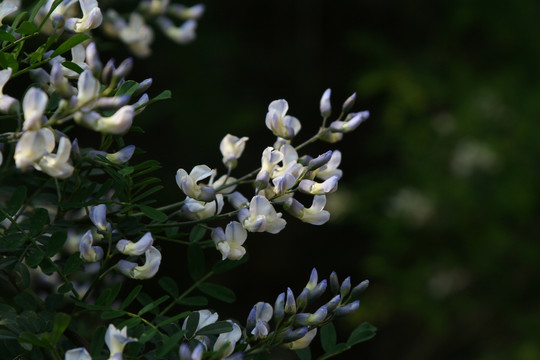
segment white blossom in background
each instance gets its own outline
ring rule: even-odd
[[[240,339],[242,335],[242,331],[239,326],[239,325],[234,322],[230,320],[226,320],[233,326],[233,330],[229,332],[220,334],[214,344],[213,350],[219,353],[219,359],[223,359],[232,354],[237,343]]]
[[[116,328],[113,324],[110,323],[105,335],[105,342],[110,352],[109,360],[121,360],[123,351],[126,345],[131,342],[137,342],[138,339],[127,336],[127,327],[125,327],[120,330]]]
[[[491,173],[495,171],[499,164],[499,159],[495,151],[488,144],[475,140],[467,140],[459,143],[454,150],[454,151],[450,160],[450,168],[454,174],[460,177],[467,177],[478,171],[482,171],[487,173]]]
[[[197,4],[190,7],[185,6],[180,4],[175,3],[168,6],[167,12],[173,16],[181,20],[187,20],[192,19],[197,20],[201,18],[204,13],[205,9],[204,4]]]
[[[120,260],[116,266],[117,270],[124,275],[132,278],[141,280],[146,279],[152,278],[157,272],[159,268],[161,262],[162,256],[158,249],[152,246],[145,252],[145,261],[144,265],[139,265],[136,263],[125,260]]]
[[[88,31],[96,28],[100,26],[103,19],[103,17],[97,0],[79,0],[80,7],[82,12],[82,18],[75,18],[75,17],[67,19],[65,23],[65,28],[71,31],[77,32],[79,33]]]
[[[222,255],[222,260],[228,259],[233,260],[240,260],[245,255],[246,251],[244,247],[242,246],[247,238],[247,232],[240,223],[234,221],[227,224],[225,231],[220,227],[214,229],[211,234],[211,237],[217,249]]]
[[[0,113],[10,113],[18,108],[19,101],[12,97],[3,93],[3,89],[6,84],[10,78],[12,73],[12,68],[8,68],[0,71]]]
[[[146,24],[143,17],[137,13],[132,13],[129,19],[129,23],[124,27],[119,30],[119,38],[128,45],[131,51],[137,56],[142,57],[148,57],[151,53],[150,46],[154,39],[154,33],[151,27]]]
[[[104,255],[103,249],[98,246],[93,246],[93,240],[92,231],[88,230],[79,240],[79,246],[80,256],[84,261],[89,262],[96,262],[102,259]]]
[[[326,202],[326,195],[318,195],[313,197],[312,207],[306,208],[299,202],[293,198],[289,199],[284,205],[284,207],[290,214],[304,222],[309,223],[315,225],[321,225],[327,222],[330,217],[330,213],[324,209]]]
[[[34,166],[36,169],[45,173],[52,177],[61,179],[65,179],[71,176],[74,170],[73,165],[69,162],[71,150],[71,143],[69,139],[65,137],[61,137],[59,141],[57,152],[55,155],[51,153],[43,155]]]
[[[181,26],[176,26],[169,18],[163,17],[159,17],[157,21],[158,25],[167,37],[168,37],[173,41],[179,44],[186,44],[191,42],[195,39],[196,35],[195,31],[197,27],[197,21],[192,19],[185,21]]]
[[[286,221],[280,217],[282,217],[282,213],[277,212],[269,201],[269,200],[262,196],[258,195],[253,197],[248,208],[244,208],[239,211],[238,216],[241,224],[250,232],[268,232],[274,234],[279,233],[286,225]]]
[[[286,115],[288,108],[288,104],[286,100],[280,99],[282,100],[276,100],[270,103],[265,121],[267,127],[277,136],[286,139],[291,139],[300,132],[301,126],[300,121],[296,118],[292,116]]]
[[[2,26],[2,22],[4,18],[17,11],[19,7],[19,1],[9,0],[3,0],[0,4],[0,26]]]
[[[117,242],[116,248],[123,254],[133,256],[141,255],[147,251],[153,244],[153,238],[150,232],[148,232],[135,243],[131,241],[123,239]]]
[[[135,150],[135,145],[129,145],[114,153],[107,153],[103,151],[94,150],[90,151],[89,156],[92,158],[98,155],[102,156],[113,163],[118,164],[123,164],[130,160]]]
[[[153,16],[162,15],[166,12],[170,2],[170,0],[145,0],[141,1],[139,6],[140,8],[143,12]]]
[[[390,216],[399,217],[403,219],[411,225],[415,227],[419,227],[425,225],[433,216],[435,212],[435,208],[431,200],[424,193],[412,188],[402,188],[390,199],[388,213]]]
[[[212,169],[205,165],[198,165],[193,168],[189,174],[185,170],[181,168],[177,170],[176,179],[177,184],[184,193],[187,196],[193,199],[205,201],[213,200],[215,193],[213,188],[208,186],[202,186],[198,185],[198,182],[211,176],[213,173]]]
[[[180,360],[202,360],[203,355],[205,349],[202,343],[198,343],[196,347],[192,351],[187,343],[183,343],[180,345],[179,352],[179,356]]]
[[[237,165],[237,161],[243,153],[245,146],[245,144],[248,139],[248,137],[239,138],[231,134],[227,134],[222,140],[220,144],[220,150],[223,157],[222,161],[225,166],[230,170],[234,169]]]

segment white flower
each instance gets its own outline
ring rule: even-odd
[[[24,171],[30,167],[42,157],[46,153],[52,152],[55,146],[55,140],[53,132],[48,128],[43,128],[38,131],[27,131],[23,133],[16,146],[14,156],[16,167]]]
[[[339,180],[342,176],[343,172],[338,167],[341,161],[341,153],[338,149],[332,152],[330,160],[324,165],[317,170],[316,171],[316,177],[323,180],[327,180],[331,177],[336,176]]]
[[[284,204],[284,208],[290,213],[304,222],[309,223],[315,225],[321,225],[327,222],[330,217],[330,213],[323,208],[326,204],[326,195],[317,195],[319,196],[314,196],[312,205],[310,208],[306,208],[299,202],[295,199],[291,198]]]
[[[301,349],[305,348],[310,345],[311,342],[316,335],[317,333],[317,328],[314,328],[306,333],[306,335],[299,339],[289,343],[285,344],[289,349],[294,350]]]
[[[222,260],[228,259],[233,260],[240,260],[245,255],[246,251],[244,247],[242,246],[247,237],[247,232],[240,223],[234,221],[227,224],[225,231],[220,227],[216,228],[212,231],[211,235],[216,247],[223,255]]]
[[[118,250],[122,253],[126,255],[141,255],[147,251],[151,247],[153,243],[153,239],[151,233],[147,232],[144,236],[135,243],[131,241],[123,239],[118,242],[116,246]]]
[[[100,204],[95,206],[91,207],[89,214],[89,217],[91,221],[100,231],[104,232],[111,231],[111,226],[106,220],[106,213],[107,209],[105,204]]]
[[[90,69],[85,69],[80,75],[78,79],[77,89],[78,87],[77,102],[78,107],[91,107],[91,102],[99,97],[100,85],[99,81],[94,77]]]
[[[264,232],[264,231],[275,234],[280,232],[286,225],[286,221],[280,217],[283,215],[281,213],[277,213],[269,201],[263,196],[258,195],[253,197],[250,203],[249,209],[244,208],[238,213],[238,217],[243,226],[250,232]]]
[[[59,141],[57,152],[56,154],[46,154],[41,157],[41,159],[33,166],[38,170],[43,172],[53,177],[61,179],[65,179],[71,176],[75,168],[69,163],[69,159],[71,151],[71,143],[69,139],[65,137],[61,137]]]
[[[213,172],[207,165],[196,165],[189,174],[183,169],[178,169],[176,176],[176,180],[177,184],[184,193],[184,194],[193,199],[205,201],[213,200],[215,195],[213,187],[203,186],[199,186],[197,183],[202,180],[211,176]]]
[[[2,26],[2,22],[4,18],[8,16],[18,10],[18,6],[16,2],[12,0],[4,0],[0,5],[0,26]]]
[[[10,78],[12,73],[12,68],[8,68],[0,71],[0,113],[9,113],[18,108],[18,100],[10,96],[3,94],[3,89],[5,85]],[[1,25],[1,20],[0,23]]]
[[[353,113],[349,114],[346,121],[335,121],[330,124],[330,128],[332,132],[336,132],[341,133],[349,132],[354,130],[365,120],[369,117],[369,111],[361,111],[363,112]]]
[[[264,338],[268,335],[270,328],[268,323],[272,318],[273,314],[273,310],[271,305],[267,303],[263,302],[258,302],[252,309],[249,314],[247,320],[246,331],[248,331],[258,339]]]
[[[110,351],[110,355],[109,359],[116,359],[120,358],[127,343],[134,342],[138,341],[138,339],[127,336],[127,327],[125,327],[121,330],[117,329],[113,324],[110,323],[105,335],[105,342]],[[115,355],[120,355],[120,357],[115,357]]]
[[[219,359],[223,359],[233,353],[236,344],[240,339],[242,335],[242,332],[239,326],[235,323],[229,320],[226,320],[233,326],[233,330],[229,332],[220,334],[217,339],[214,345],[213,350],[217,352],[218,351],[220,352]]]
[[[292,116],[286,115],[288,108],[288,102],[282,99],[273,101],[269,106],[265,122],[267,127],[277,136],[286,139],[291,139],[300,132],[301,126],[300,121],[296,118]]]
[[[162,257],[160,251],[152,246],[145,252],[146,261],[145,259],[145,264],[140,266],[135,263],[124,260],[120,260],[117,265],[117,270],[123,274],[134,279],[148,279],[153,277],[157,272],[159,268],[161,261]]]
[[[90,355],[86,349],[81,347],[82,348],[77,348],[66,351],[65,356],[65,360],[92,360]]]
[[[82,11],[83,17],[81,18],[70,18],[66,20],[65,27],[66,29],[77,32],[86,32],[93,29],[97,28],[101,23],[103,19],[101,11],[98,5],[98,0],[78,0]]]
[[[240,193],[240,192],[236,191],[229,195],[228,196],[228,200],[231,205],[236,209],[238,210],[242,208],[247,207],[249,204],[249,200],[245,197]]]
[[[120,26],[118,35],[123,42],[127,44],[135,55],[142,57],[148,57],[151,53],[150,46],[154,38],[154,34],[152,28],[147,25],[144,21],[144,18],[138,13],[133,12],[130,16],[128,25]]]
[[[101,117],[97,120],[94,131],[95,130],[99,132],[110,134],[119,135],[126,133],[130,128],[132,124],[134,115],[134,107],[130,105],[126,105],[122,107],[111,116],[107,117]]]
[[[177,27],[174,24],[171,20],[163,16],[158,19],[158,24],[162,30],[170,39],[179,44],[186,44],[193,41],[196,36],[195,32],[197,25],[197,21],[191,19],[184,22],[181,26]]]
[[[233,135],[227,134],[222,140],[220,144],[220,150],[223,156],[222,160],[225,166],[230,169],[234,169],[237,165],[237,161],[240,157],[245,148],[245,144],[248,139],[248,137],[239,138]]]
[[[79,246],[80,256],[84,261],[89,262],[96,262],[102,259],[104,254],[103,249],[98,246],[92,246],[93,240],[92,231],[88,230],[81,238],[79,241]]]
[[[339,180],[337,176],[332,176],[326,180],[322,183],[318,183],[314,181],[306,179],[301,180],[300,185],[299,183],[298,189],[302,192],[307,194],[318,195],[325,195],[337,191],[338,180]]]
[[[22,106],[25,120],[23,124],[23,130],[30,130],[35,131],[40,129],[42,125],[45,111],[48,101],[48,97],[46,93],[42,90],[38,88],[32,87],[27,92],[24,97]]]
[[[195,19],[199,19],[203,14],[205,10],[205,5],[201,4],[194,5],[190,7],[187,7],[183,5],[175,3],[176,4],[171,4],[168,8],[168,13],[182,20]]]
[[[200,201],[193,199],[187,196],[181,209],[183,214],[187,217],[194,220],[200,220],[208,218],[219,214],[222,210],[224,205],[223,196],[222,194],[215,195],[215,200],[208,202]]]
[[[270,179],[270,175],[273,173],[274,169],[279,162],[282,161],[284,156],[282,152],[278,150],[275,150],[271,147],[267,147],[263,152],[261,159],[261,169],[257,175],[256,181],[262,185],[266,186]]]

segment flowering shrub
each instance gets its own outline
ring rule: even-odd
[[[355,94],[345,101],[338,117],[332,122],[331,91],[326,89],[319,104],[323,123],[317,133],[295,146],[302,122],[288,114],[289,104],[283,99],[270,102],[264,123],[276,137],[275,142],[262,150],[260,166],[242,176],[233,173],[250,139],[227,134],[219,146],[224,167],[222,172],[203,164],[176,171],[177,192],[185,194],[185,200],[156,207],[150,196],[163,188],[151,173],[160,167],[158,161],[135,162],[136,146],[124,144],[123,134],[140,129],[132,125],[135,117],[156,101],[169,99],[169,90],[151,98],[147,93],[153,80],[136,81],[127,79],[134,62],[128,58],[116,66],[113,60],[103,62],[90,31],[102,31],[124,42],[136,56],[150,56],[153,30],[145,21],[151,21],[175,42],[184,43],[194,40],[196,21],[204,11],[202,4],[189,8],[166,1],[142,1],[137,9],[125,17],[112,9],[103,12],[96,0],[39,1],[29,8],[10,0],[0,3],[0,111],[3,124],[0,158],[0,282],[3,290],[0,299],[0,350],[12,357],[75,359],[169,358],[174,359],[265,359],[275,346],[296,350],[301,359],[310,359],[309,345],[319,331],[325,359],[374,336],[374,327],[362,323],[344,343],[337,343],[332,320],[358,310],[360,293],[369,285],[366,280],[353,287],[349,277],[340,283],[335,272],[321,282],[315,268],[306,286],[296,294],[289,288],[273,299],[255,304],[244,320],[225,319],[209,308],[209,299],[230,303],[236,299],[233,291],[208,279],[242,264],[247,258],[245,244],[251,232],[279,233],[286,227],[289,216],[317,226],[327,222],[331,214],[325,209],[326,195],[336,191],[342,172],[339,168],[341,153],[337,150],[312,155],[299,153],[309,144],[319,140],[334,144],[368,118],[368,112],[352,112]],[[187,248],[189,270],[193,283],[187,286],[159,273],[161,262],[169,260],[160,252],[160,244],[167,241]],[[144,293],[144,281],[129,289],[124,278],[139,280],[156,279],[163,293]],[[73,136],[82,127],[101,136],[100,145]],[[219,252],[222,260],[210,266],[204,262],[206,250]],[[178,28],[166,15],[185,21]],[[25,90],[17,97],[17,87]]]

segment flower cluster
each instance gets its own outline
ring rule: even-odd
[[[301,123],[297,118],[287,114],[289,106],[286,100],[277,100],[270,103],[266,117],[266,125],[277,137],[274,144],[265,148],[262,153],[260,168],[248,175],[238,179],[231,176],[246,145],[247,137],[239,137],[228,134],[221,140],[220,149],[227,172],[216,181],[217,171],[206,165],[197,165],[189,173],[182,168],[177,171],[176,180],[179,187],[186,196],[182,210],[183,215],[190,219],[197,220],[212,219],[220,216],[225,206],[226,199],[235,210],[228,215],[236,214],[237,220],[230,222],[225,229],[218,227],[212,231],[212,238],[216,247],[221,253],[224,259],[238,260],[247,252],[243,246],[249,232],[267,232],[275,234],[283,230],[287,223],[282,214],[275,209],[276,205],[282,206],[288,213],[306,223],[317,225],[325,224],[330,219],[330,214],[325,208],[327,195],[336,191],[343,172],[338,168],[342,159],[339,150],[329,151],[315,157],[309,155],[299,156],[298,151],[306,145],[319,139],[324,141],[335,142],[342,138],[343,133],[352,131],[369,116],[369,112],[349,113],[354,103],[355,95],[346,100],[339,118],[326,127],[326,121],[331,116],[330,88],[321,97],[320,109],[323,120],[323,125],[317,134],[299,146],[293,147],[292,141],[301,129]],[[250,181],[254,188],[254,195],[249,199],[241,192],[235,189],[239,183]],[[311,205],[307,207],[294,196],[299,193],[312,197]]]

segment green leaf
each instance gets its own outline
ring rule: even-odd
[[[162,321],[155,326],[158,327],[158,328],[166,325],[177,321],[180,319],[184,318],[191,312],[187,311],[184,311],[186,312],[181,313]]]
[[[36,268],[42,261],[45,255],[43,252],[36,249],[30,249],[27,255],[25,260],[27,265],[33,268]]]
[[[47,243],[46,248],[46,253],[49,257],[53,256],[59,252],[61,250],[65,243],[67,239],[67,232],[63,231],[57,231],[50,237]]]
[[[322,347],[326,353],[331,352],[333,347],[336,345],[337,338],[335,329],[334,325],[330,322],[322,327],[320,333],[320,339]]]
[[[124,176],[126,176],[133,173],[134,171],[134,167],[130,166],[123,168],[118,171],[118,173]]]
[[[63,63],[62,61],[62,66],[77,73],[77,74],[81,74],[84,70],[77,64],[73,62],[69,61],[64,61]]]
[[[63,313],[60,312],[55,314],[53,329],[50,339],[50,343],[52,347],[55,347],[61,336],[64,333],[68,326],[71,320],[71,316],[67,314]]]
[[[202,296],[195,296],[191,297],[185,297],[177,301],[177,303],[182,305],[189,306],[196,306],[194,307],[200,306],[204,306],[208,304],[208,300],[206,297]]]
[[[17,263],[14,268],[14,279],[17,286],[21,289],[26,289],[30,284],[30,274],[28,269],[25,265],[21,263]]]
[[[118,90],[115,95],[118,96],[123,95],[127,95],[131,96],[138,89],[139,85],[140,84],[132,80],[126,80],[121,86]]]
[[[18,258],[14,256],[10,256],[12,257],[8,257],[0,259],[0,270],[6,268],[10,266],[18,261]]]
[[[122,329],[122,328],[126,327],[129,329],[133,328],[143,321],[142,320],[140,317],[136,317],[125,320],[118,325],[118,329]]]
[[[0,51],[0,65],[3,69],[12,68],[14,74],[17,70],[18,70],[19,66],[17,59],[14,54],[9,53],[5,53]]]
[[[106,311],[101,313],[100,317],[104,320],[117,318],[123,316],[124,316],[125,312],[121,310],[113,310],[109,311]]]
[[[47,310],[51,312],[55,312],[61,307],[62,303],[63,303],[64,295],[60,294],[49,294],[45,300],[45,306]]]
[[[224,286],[218,284],[206,282],[199,285],[198,287],[202,292],[219,300],[228,303],[233,303],[236,299],[234,292],[230,289]]]
[[[37,304],[35,299],[31,292],[30,293],[27,289],[14,297],[15,304],[23,310],[34,311],[36,310]]]
[[[138,295],[142,288],[142,285],[137,285],[126,297],[119,308],[123,310],[128,306],[129,306]]]
[[[99,356],[102,351],[105,344],[105,336],[106,330],[105,326],[99,326],[93,333],[92,340],[90,348],[90,354],[93,356],[91,357],[95,357]]]
[[[306,347],[306,348],[295,350],[296,355],[298,356],[300,360],[310,360],[312,359],[310,347]]]
[[[4,41],[13,42],[16,40],[14,36],[12,34],[5,32],[7,31],[1,30],[0,31],[0,41]]]
[[[65,275],[69,275],[79,269],[83,262],[81,258],[80,257],[80,252],[73,253],[66,261],[63,268],[63,270]]]
[[[212,271],[214,274],[218,274],[226,272],[235,268],[244,263],[248,261],[249,257],[247,253],[239,260],[234,260],[226,259],[218,262],[213,266]]]
[[[153,220],[160,221],[160,222],[168,220],[167,219],[167,215],[161,211],[145,205],[138,205],[138,206],[143,213],[148,217]]]
[[[22,206],[26,198],[27,191],[26,187],[22,186],[18,186],[14,191],[12,196],[7,205],[7,210],[8,214],[12,216],[16,214],[17,212]]]
[[[190,232],[189,239],[189,241],[194,242],[198,242],[198,241],[202,240],[206,232],[206,228],[205,228],[200,225],[195,225]]]
[[[179,291],[178,287],[176,283],[171,277],[166,276],[161,278],[158,281],[158,283],[162,289],[169,293],[173,298],[177,298],[179,295]]]
[[[26,234],[18,233],[14,233],[0,239],[0,245],[5,251],[14,250],[22,247],[26,240]]]
[[[199,280],[204,274],[205,265],[204,254],[201,246],[197,243],[191,243],[188,248],[188,268],[191,278],[195,281]]]
[[[36,346],[47,348],[49,347],[49,344],[45,341],[39,338],[34,334],[29,332],[24,332],[20,334],[18,338],[18,342],[22,345],[22,343],[27,343]]]
[[[9,339],[17,339],[17,335],[14,333],[8,330],[4,329],[0,329],[0,340]]]
[[[159,350],[156,357],[160,358],[169,353],[172,349],[177,347],[181,339],[184,334],[184,331],[179,331],[179,332],[171,336],[165,340],[159,348]]]
[[[90,36],[83,34],[77,34],[72,36],[65,41],[51,54],[50,58],[53,58],[64,53],[68,51],[77,45],[91,38],[90,37]]]
[[[21,25],[14,31],[17,33],[24,35],[28,35],[37,32],[37,26],[30,21],[25,21],[21,23]]]
[[[42,208],[36,208],[32,214],[30,221],[30,233],[33,237],[39,234],[43,228],[43,227],[49,223],[49,217],[48,212],[46,209]]]
[[[138,313],[139,316],[158,307],[159,305],[171,297],[167,296],[169,295],[166,295],[150,303],[142,308]]]
[[[70,282],[66,282],[57,289],[58,293],[63,294],[64,294],[72,290],[73,290],[73,284]]]
[[[190,314],[186,320],[186,337],[188,338],[192,338],[195,333],[196,330],[199,323],[200,316],[200,312],[195,311]]]
[[[348,347],[366,341],[374,337],[376,333],[377,328],[366,322],[365,322],[355,329],[350,335],[346,343]]]
[[[52,274],[57,270],[56,267],[52,261],[49,257],[45,257],[43,260],[39,265],[42,272],[47,275],[51,275]]]
[[[216,335],[229,332],[233,330],[233,327],[229,322],[225,321],[219,321],[214,323],[213,323],[206,326],[195,333],[198,335]]]
[[[154,187],[137,196],[132,199],[132,202],[135,203],[144,198],[164,188],[164,186],[162,185],[158,185]]]
[[[156,329],[152,328],[149,328],[143,332],[139,339],[139,343],[142,344],[143,344],[150,340],[155,336],[157,332]]]

